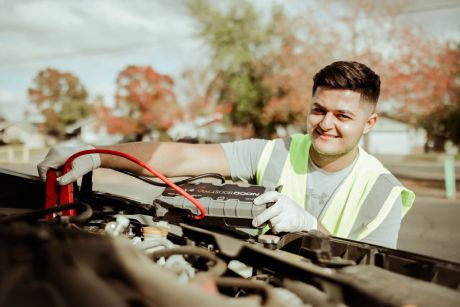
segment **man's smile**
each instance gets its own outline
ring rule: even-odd
[[[338,136],[334,134],[327,133],[323,131],[319,128],[317,128],[314,130],[317,135],[318,135],[320,139],[326,140],[335,139],[333,138],[338,138]]]

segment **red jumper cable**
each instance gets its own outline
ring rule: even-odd
[[[149,171],[153,175],[157,177],[167,184],[195,205],[201,213],[198,215],[194,215],[193,218],[197,220],[203,219],[205,216],[205,209],[195,198],[146,163],[128,154],[114,150],[102,149],[92,149],[78,152],[68,158],[63,167],[63,175],[70,171],[72,161],[83,155],[97,153],[114,155],[123,157],[141,166]],[[47,171],[46,190],[46,199],[45,208],[53,207],[58,204],[61,205],[74,202],[73,183],[59,187],[59,201],[56,193],[57,189],[56,180],[56,171],[51,169]],[[75,209],[72,209],[67,212],[63,212],[63,214],[72,216],[76,215]],[[46,218],[52,218],[49,214]]]

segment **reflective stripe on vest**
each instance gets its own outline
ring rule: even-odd
[[[288,159],[286,159],[278,185],[282,185],[282,189],[280,192],[288,196],[298,204],[304,208],[306,207],[305,201],[307,189],[307,181],[308,159],[310,144],[310,138],[306,138],[301,134],[296,134],[291,136],[291,143],[290,143]]]
[[[288,138],[271,140],[266,145],[259,160],[256,176],[256,183],[272,189],[282,185],[281,193],[287,195],[302,207],[305,207],[305,200],[307,183],[308,151],[304,151],[306,145],[309,149],[309,139],[305,139],[302,134],[296,134]],[[293,143],[293,137],[295,140]]]
[[[273,190],[277,187],[285,161],[289,151],[290,141],[290,137],[286,143],[281,139],[273,140],[267,142],[258,163],[256,175],[256,182],[258,185],[262,185]]]
[[[381,164],[378,160],[368,154],[360,148],[359,157],[350,173],[333,196],[323,216],[319,217],[320,222],[332,235],[359,240],[363,239],[380,225],[388,214],[397,198],[401,195],[404,216],[410,208],[415,197],[413,192],[404,188]],[[305,207],[307,180],[308,155],[311,142],[309,135],[296,134],[287,139],[279,139],[267,142],[259,162],[256,176],[258,184],[273,182],[283,185],[282,193],[288,196],[301,206]],[[279,180],[275,181],[277,175]]]
[[[359,210],[359,212],[348,237],[349,239],[360,240],[364,238],[371,233],[370,229],[374,229],[377,227],[372,227],[373,220],[377,218],[378,220],[383,219],[388,215],[397,197],[402,196],[402,201],[403,206],[402,215],[404,216],[410,208],[405,205],[409,202],[403,200],[404,196],[408,193],[392,174],[381,174],[377,179],[373,187],[366,197],[362,205]],[[386,199],[386,200],[382,207],[382,199]]]

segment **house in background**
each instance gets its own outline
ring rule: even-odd
[[[416,128],[406,123],[383,116],[380,116],[376,124],[366,137],[363,138],[362,145],[366,148],[369,153],[377,155],[405,155],[415,153],[423,153],[423,149],[426,142],[426,131],[422,128]]]
[[[46,145],[46,136],[41,134],[37,131],[36,126],[30,123],[26,122],[14,122],[4,121],[0,123],[0,142],[4,145],[8,144],[9,145],[22,144],[28,148],[40,148]]]
[[[219,113],[206,116],[200,116],[192,120],[177,122],[167,131],[168,135],[174,140],[191,140],[216,143],[217,142],[229,141],[229,132],[223,121],[223,116]]]
[[[89,117],[82,119],[75,123],[66,127],[66,133],[69,139],[69,140],[64,143],[70,144],[74,144],[83,143],[95,145],[108,145],[116,143],[122,141],[122,135],[116,134],[109,134],[106,127],[100,124],[95,116],[89,116]]]

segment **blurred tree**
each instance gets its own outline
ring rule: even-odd
[[[451,140],[460,147],[460,104],[451,109],[446,118],[446,125],[448,128],[448,139]],[[460,99],[460,92],[457,96],[457,99]]]
[[[187,97],[188,104],[185,107],[184,116],[189,120],[193,120],[200,116],[208,116],[216,113],[223,114],[229,113],[230,110],[229,105],[218,104],[218,89],[219,85],[217,84],[220,79],[215,77],[212,71],[200,68],[194,68],[192,69],[186,69],[182,74],[181,92]]]
[[[268,101],[268,91],[262,84],[262,77],[259,64],[271,43],[273,36],[273,22],[263,22],[262,18],[250,3],[246,1],[236,1],[224,12],[211,6],[209,1],[203,0],[188,1],[188,5],[191,15],[198,21],[199,29],[199,34],[211,48],[212,58],[211,66],[216,73],[213,82],[213,88],[218,94],[218,104],[231,106],[230,116],[231,122],[235,125],[252,127],[258,136],[266,136],[267,132],[260,118],[260,111]]]
[[[109,133],[119,133],[125,136],[126,140],[141,140],[143,136],[155,131],[160,132],[162,138],[166,137],[166,131],[180,115],[180,110],[176,102],[176,98],[173,88],[174,83],[172,78],[167,75],[162,75],[149,66],[129,66],[119,73],[116,81],[117,87],[115,99],[116,103],[115,107],[111,110],[105,106],[98,111],[99,116],[107,122],[107,129]]]
[[[73,124],[91,114],[92,108],[87,100],[88,96],[86,89],[80,81],[79,78],[68,72],[61,72],[52,68],[48,68],[39,72],[33,81],[34,85],[28,89],[28,95],[31,102],[34,103],[45,119],[44,123],[40,125],[40,130],[44,133],[54,136],[61,140],[65,138],[66,134],[65,128],[69,125]]]
[[[443,151],[445,141],[450,139],[458,144],[458,123],[460,119],[458,111],[460,107],[460,49],[458,45],[453,45],[449,42],[444,44],[428,41],[413,41],[411,50],[403,54],[400,60],[389,64],[390,75],[386,76],[389,84],[387,95],[397,101],[395,111],[396,117],[418,126],[422,126],[427,132],[429,140],[434,144],[434,151]]]
[[[278,125],[284,127],[292,125],[303,130],[306,124],[306,118],[309,107],[313,82],[312,78],[316,72],[330,61],[331,50],[335,50],[335,35],[334,31],[322,33],[318,24],[309,19],[301,17],[289,17],[279,10],[274,17],[274,44],[263,60],[263,86],[267,88],[269,92],[267,104],[263,108],[260,116],[261,122],[273,132]]]
[[[445,56],[443,58],[445,66],[451,79],[448,81],[448,85],[444,93],[443,100],[444,98],[444,107],[448,109],[441,113],[445,116],[444,122],[446,129],[446,139],[452,141],[460,147],[460,43],[458,43],[456,48],[447,48]]]

